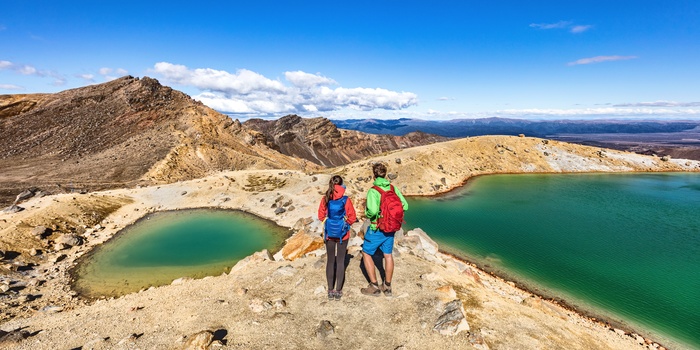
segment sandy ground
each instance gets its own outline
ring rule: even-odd
[[[222,172],[194,180],[159,186],[125,189],[83,194],[67,194],[31,199],[20,204],[25,210],[14,214],[0,213],[0,250],[22,254],[2,261],[0,282],[11,287],[2,297],[1,331],[21,330],[0,339],[0,345],[9,348],[43,349],[66,348],[179,348],[198,331],[210,329],[221,342],[214,342],[211,348],[377,348],[386,349],[459,348],[527,349],[536,348],[617,349],[655,348],[659,345],[644,337],[592,321],[474,268],[439,254],[439,260],[415,247],[398,254],[394,298],[359,296],[359,288],[366,284],[359,272],[357,246],[352,249],[344,300],[337,302],[326,301],[322,251],[311,252],[293,261],[269,261],[258,256],[234,273],[155,288],[111,300],[90,301],[82,299],[69,289],[69,271],[76,259],[150,211],[212,207],[244,210],[302,233],[315,234],[313,228],[299,223],[315,215],[319,199],[331,173],[343,174],[359,213],[371,178],[370,164],[375,161],[388,162],[390,173],[406,195],[433,195],[459,186],[472,176],[491,173],[564,172],[700,171],[700,162],[657,158],[533,138],[503,137],[476,137],[393,152],[333,169],[324,174],[274,170]],[[450,299],[461,299],[471,329],[449,337],[431,330]],[[57,251],[54,244],[62,234],[74,232],[86,240],[83,245]],[[331,335],[317,335],[319,323],[325,319],[336,327]],[[53,229],[42,239],[34,237],[32,230],[40,224]],[[274,213],[283,203],[288,203],[284,213]]]

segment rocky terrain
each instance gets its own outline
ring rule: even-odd
[[[403,136],[385,135],[378,135],[350,130],[339,129],[334,123],[324,117],[305,119],[295,115],[289,115],[273,121],[268,121],[260,119],[251,119],[242,124],[265,135],[266,144],[284,154],[309,161],[324,166],[334,166],[343,165],[362,158],[398,149],[414,147],[448,140],[448,138],[440,136],[427,134],[419,131],[409,133]]]
[[[167,183],[201,177],[212,172],[235,169],[269,169],[274,168],[305,169],[307,162],[282,155],[266,146],[258,133],[192,99],[184,94],[159,84],[157,80],[146,77],[141,79],[128,76],[106,83],[69,90],[54,94],[16,95],[0,95],[0,167],[0,204],[10,204],[16,195],[30,187],[38,187],[46,193],[75,192],[159,183]]]
[[[169,184],[78,194],[64,194],[30,198],[18,204],[26,210],[0,214],[0,248],[6,254],[1,266],[3,290],[1,331],[10,332],[0,339],[7,348],[29,349],[72,348],[188,348],[196,333],[215,348],[391,348],[516,348],[632,349],[659,348],[653,337],[621,326],[589,319],[439,252],[421,232],[409,233],[399,244],[394,298],[371,298],[361,296],[358,291],[366,283],[359,272],[358,239],[352,241],[344,301],[328,302],[325,296],[318,223],[314,221],[318,198],[326,187],[329,174],[344,174],[349,193],[361,214],[362,198],[368,187],[372,162],[383,161],[389,163],[390,176],[406,195],[434,195],[462,185],[469,177],[487,173],[633,171],[700,171],[700,162],[659,158],[535,138],[494,136],[469,138],[395,151],[316,173],[282,170],[247,170],[219,172],[203,178]],[[77,259],[150,211],[210,207],[244,210],[291,228],[295,235],[274,258],[265,252],[246,259],[226,275],[191,281],[186,279],[119,298],[94,301],[83,299],[70,289],[70,271]],[[456,317],[442,329],[436,325],[445,312]],[[374,324],[368,325],[366,310],[373,310]]]

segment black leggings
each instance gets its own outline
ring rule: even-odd
[[[342,290],[345,276],[345,259],[348,241],[340,242],[342,241],[334,241],[330,239],[326,241],[327,258],[326,273],[328,286],[328,290]],[[335,284],[336,288],[333,288],[334,277],[335,275]]]

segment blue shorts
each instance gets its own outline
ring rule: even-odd
[[[370,226],[366,232],[364,238],[364,242],[362,246],[362,251],[367,254],[373,255],[379,247],[384,254],[392,254],[393,250],[394,240],[394,236],[395,232],[386,233],[378,229],[372,230]]]

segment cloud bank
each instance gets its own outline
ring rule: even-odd
[[[612,61],[626,60],[637,59],[637,56],[622,56],[616,55],[614,56],[597,56],[588,58],[584,58],[576,60],[577,61],[570,62],[566,65],[572,66],[577,65],[583,65],[597,63]]]
[[[66,81],[65,77],[55,72],[46,70],[40,70],[30,65],[23,64],[19,64],[4,60],[0,60],[0,70],[10,70],[22,75],[30,75],[40,77],[48,77],[54,80],[52,84],[56,86],[61,86],[65,85]]]
[[[24,90],[24,88],[20,86],[11,84],[0,84],[0,89],[9,90]]]
[[[339,84],[334,80],[319,74],[313,74],[301,71],[284,72],[285,80],[290,84],[285,84],[281,81],[270,79],[258,73],[245,69],[239,69],[234,73],[208,68],[191,69],[185,66],[164,62],[155,63],[151,71],[161,76],[167,83],[198,88],[202,93],[192,97],[215,109],[231,114],[260,115],[333,111],[343,109],[369,111],[377,109],[388,110],[400,110],[417,104],[417,95],[410,92],[398,92],[380,88],[354,88],[334,87]]]

